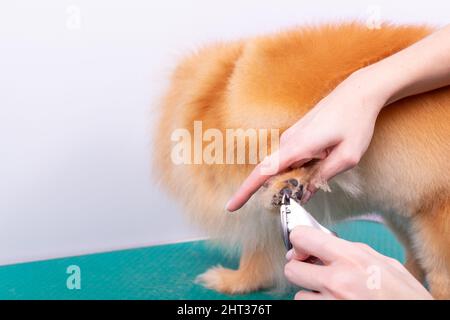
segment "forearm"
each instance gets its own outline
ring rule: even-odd
[[[381,108],[391,103],[408,96],[421,93],[445,86],[450,85],[450,24],[409,47],[389,57],[358,71],[357,77],[362,77],[364,81],[371,83],[370,87],[374,95],[378,95],[383,101]]]

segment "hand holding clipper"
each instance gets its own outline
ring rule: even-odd
[[[285,246],[288,251],[292,249],[292,245],[289,237],[291,232],[295,227],[300,225],[313,227],[322,231],[326,233],[335,235],[337,234],[329,230],[323,226],[308,212],[299,204],[295,200],[291,198],[286,195],[284,195],[282,199],[282,204],[280,208],[282,233],[283,239]],[[313,263],[317,263],[318,259],[315,257],[310,257],[305,261]]]

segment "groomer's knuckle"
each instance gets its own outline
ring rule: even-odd
[[[270,156],[265,156],[262,161],[257,164],[256,169],[260,169],[266,166],[270,163],[271,159]]]
[[[363,269],[364,269],[367,264],[371,262],[373,258],[372,258],[371,254],[370,254],[364,250],[362,250],[353,246],[352,249],[350,249],[344,252],[342,258],[339,260],[341,261],[343,265],[345,265],[348,270],[352,270],[352,272],[359,272]]]
[[[360,242],[356,242],[354,243],[356,247],[360,250],[367,252],[371,252],[373,250],[370,246],[365,243]]]
[[[293,279],[295,274],[295,264],[291,261],[287,263],[284,268],[284,274],[287,279]]]
[[[284,157],[285,162],[290,165],[294,163],[298,160],[298,155],[300,152],[302,150],[294,147],[289,147],[289,150],[285,153]]]
[[[392,266],[399,268],[404,266],[403,265],[403,264],[396,259],[390,257],[386,257],[387,262]]]
[[[360,156],[352,150],[348,149],[349,150],[343,150],[341,153],[341,158],[346,167],[352,167],[356,166],[359,162],[360,160]]]

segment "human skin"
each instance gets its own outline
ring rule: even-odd
[[[228,202],[225,208],[229,211],[234,211],[242,207],[253,194],[272,176],[289,168],[299,167],[312,159],[319,159],[321,163],[318,171],[303,196],[302,202],[307,202],[317,189],[315,186],[320,185],[336,175],[357,165],[370,144],[378,115],[383,108],[402,98],[450,85],[450,24],[409,47],[387,58],[355,72],[340,84],[303,117],[281,135],[279,150],[267,157],[255,168]],[[314,137],[299,144],[298,139],[303,136]],[[264,168],[277,168],[268,175]]]
[[[403,265],[396,260],[380,254],[366,244],[349,242],[311,227],[300,226],[291,231],[290,238],[294,248],[287,253],[288,262],[285,266],[285,275],[289,281],[301,287],[313,291],[301,290],[295,296],[295,300],[361,299],[367,300],[380,299],[386,300],[399,299],[432,299],[430,293],[407,271]],[[324,263],[320,265],[303,262],[310,256],[315,256]]]
[[[343,81],[358,70],[383,59],[427,37],[435,30],[428,26],[384,24],[380,29],[369,30],[364,24],[356,22],[296,27],[285,31],[210,45],[182,59],[176,67],[160,106],[161,113],[155,130],[153,158],[155,178],[183,208],[193,222],[225,245],[241,248],[239,268],[212,267],[197,278],[204,286],[226,294],[246,293],[270,287],[284,288],[284,252],[278,228],[280,196],[290,190],[294,200],[300,200],[317,172],[319,161],[273,176],[236,215],[226,214],[224,208],[227,201],[254,168],[254,158],[246,157],[251,155],[253,129],[270,129],[270,139],[259,136],[258,157],[277,149],[276,136],[292,126]],[[450,86],[394,102],[378,115],[371,143],[357,167],[334,178],[307,205],[308,210],[320,221],[328,216],[336,221],[368,212],[380,212],[405,248],[405,265],[420,281],[425,277],[435,298],[450,298],[450,279],[448,275],[450,241],[447,230],[450,225],[449,179],[444,173],[449,171],[448,152]],[[198,165],[189,160],[183,166],[170,161],[174,148],[172,135],[179,127],[193,137],[193,121],[201,121],[204,128],[218,129],[222,134],[216,141],[226,137],[227,129],[244,129],[223,145],[233,158],[228,165],[205,163]],[[298,146],[316,138],[306,133],[295,137]],[[358,99],[365,96],[356,90],[348,90],[351,98]],[[361,89],[376,87],[376,83],[365,82]],[[243,164],[236,156],[239,150],[246,156]],[[338,114],[335,120],[339,122],[342,115]]]

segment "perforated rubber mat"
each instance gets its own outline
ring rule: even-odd
[[[0,267],[0,299],[290,299],[293,294],[275,295],[268,292],[259,292],[245,295],[229,296],[212,291],[194,283],[195,277],[212,266],[219,264],[235,269],[239,263],[237,257],[225,257],[218,248],[208,245],[209,241],[196,241],[96,254],[5,266]],[[354,241],[365,242],[380,252],[403,261],[403,250],[392,234],[381,224],[364,221],[352,221],[337,225],[334,229],[343,238]],[[69,276],[66,272],[70,265],[79,266],[81,288],[69,290],[66,283]]]

